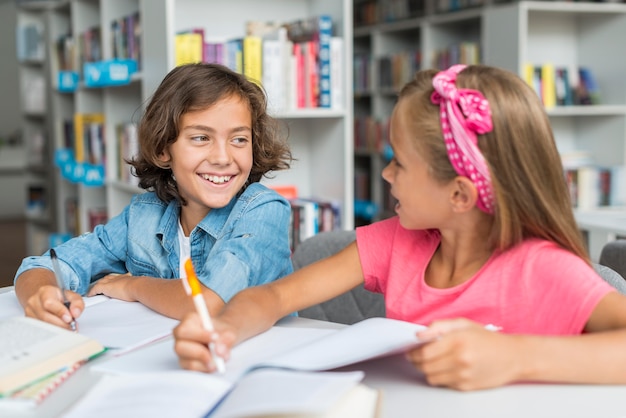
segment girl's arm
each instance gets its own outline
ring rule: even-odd
[[[446,386],[461,390],[473,390],[499,386],[516,381],[532,381],[601,384],[626,384],[626,355],[623,348],[626,344],[626,296],[612,291],[600,301],[587,323],[586,334],[574,336],[554,337],[502,334],[485,330],[481,325],[462,319],[438,321],[433,323],[427,332],[419,335],[423,338],[439,337],[436,341],[426,344],[407,354],[407,358],[423,371],[429,383],[438,386]]]
[[[356,243],[352,243],[339,253],[309,265],[283,278],[262,286],[252,287],[237,294],[225,307],[219,315],[219,319],[230,327],[236,330],[237,337],[234,343],[238,343],[268,329],[279,319],[294,312],[328,300],[350,290],[363,282],[363,277]]]
[[[362,283],[363,277],[356,243],[353,243],[337,254],[304,267],[288,276],[264,285],[248,288],[240,292],[227,304],[219,315],[213,319],[216,332],[218,355],[228,358],[231,347],[270,328],[277,320],[291,313],[330,299],[346,292]],[[207,343],[214,336],[202,329],[196,314],[190,314],[173,330],[176,341],[175,347],[181,366],[190,370],[214,371]]]

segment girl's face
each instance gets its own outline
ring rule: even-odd
[[[390,129],[390,142],[394,152],[394,157],[384,169],[382,173],[383,178],[391,185],[391,194],[398,201],[394,211],[398,214],[401,225],[408,229],[418,229],[439,228],[444,216],[450,212],[449,188],[436,181],[429,172],[429,166],[423,155],[417,152],[414,142],[420,133],[415,131],[410,114],[406,109],[409,105],[406,100],[400,100],[391,116]]]
[[[184,217],[195,226],[212,208],[225,207],[242,188],[248,178],[253,164],[252,137],[252,118],[247,103],[235,95],[223,99],[206,109],[183,114],[180,123],[181,128],[177,140],[163,153],[162,160],[169,162],[177,183],[179,192],[188,204],[182,207]]]

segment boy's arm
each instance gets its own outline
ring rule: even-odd
[[[153,310],[163,315],[176,319],[181,319],[186,313],[194,310],[192,299],[186,293],[180,279],[165,279],[142,276],[132,276],[128,274],[119,275],[111,274],[100,279],[93,284],[87,295],[91,296],[101,294],[118,299],[129,301],[138,301]],[[223,300],[209,288],[202,286],[204,299],[211,315],[216,315],[224,305]]]

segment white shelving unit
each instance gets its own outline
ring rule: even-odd
[[[434,68],[433,52],[467,40],[480,44],[481,63],[508,69],[521,75],[525,64],[541,65],[547,63],[572,68],[587,67],[592,70],[600,89],[601,105],[558,106],[548,110],[559,150],[563,153],[578,150],[586,150],[595,163],[602,166],[617,166],[626,164],[626,85],[623,81],[623,75],[626,70],[626,55],[609,51],[621,51],[626,34],[626,4],[604,3],[525,1],[497,4],[489,1],[484,6],[444,13],[436,13],[436,0],[426,0],[422,16],[395,22],[382,23],[355,28],[354,51],[371,53],[374,63],[378,57],[405,50],[411,46],[421,48],[422,68]],[[372,84],[366,93],[355,97],[355,117],[372,114],[381,119],[389,116],[397,93],[376,89],[376,66],[372,65],[370,69]],[[371,153],[371,194],[376,201],[385,193],[380,173],[382,159],[379,153]],[[581,213],[577,214],[582,229],[588,232],[594,230],[592,218]],[[590,251],[592,258],[597,259],[601,240],[595,239]],[[607,230],[605,221],[601,227],[604,234]],[[611,213],[622,211],[611,207]],[[616,223],[615,232],[622,231]]]
[[[21,159],[26,168],[25,192],[23,196],[26,200],[26,234],[27,252],[31,254],[42,253],[48,246],[48,234],[56,229],[55,199],[56,195],[51,158],[53,150],[50,135],[51,120],[48,112],[50,108],[49,59],[46,42],[50,28],[48,18],[48,2],[41,3],[19,3],[17,9],[16,37],[19,72],[19,83],[22,135],[25,155],[13,155],[16,160]]]
[[[112,59],[111,34],[110,24],[114,20],[138,11],[141,19],[141,71],[135,73],[129,85],[100,88],[88,88],[81,83],[75,93],[63,95],[67,112],[87,113],[98,112],[105,114],[106,180],[103,187],[90,187],[61,180],[59,207],[61,229],[65,228],[63,201],[76,196],[82,233],[87,230],[89,210],[105,207],[109,218],[117,215],[129,202],[133,194],[140,193],[140,189],[117,180],[118,164],[115,127],[122,122],[138,122],[144,106],[163,78],[175,65],[174,37],[176,33],[193,28],[204,28],[206,36],[224,39],[242,37],[245,33],[245,23],[250,20],[287,22],[324,13],[332,15],[335,35],[344,37],[344,64],[350,65],[352,53],[352,3],[348,0],[268,0],[261,3],[253,0],[238,0],[227,2],[196,0],[73,0],[64,2],[70,29],[74,37],[92,27],[100,26],[103,60]],[[294,184],[301,196],[311,196],[338,201],[341,205],[343,229],[353,228],[353,148],[352,87],[351,72],[347,66],[343,82],[345,102],[340,110],[318,109],[299,110],[275,115],[289,124],[291,151],[297,160],[288,171],[276,173],[275,178],[263,182],[271,184]],[[59,114],[53,118],[59,123],[66,115]]]
[[[548,111],[558,147],[561,153],[583,150],[589,153],[594,163],[603,166],[623,166],[626,162],[626,85],[622,77],[626,68],[626,55],[606,51],[621,51],[626,37],[626,5],[611,3],[586,3],[525,1],[484,10],[483,38],[484,61],[489,64],[503,67],[521,74],[524,63],[540,64],[547,62],[572,68],[585,67],[591,68],[600,90],[601,104],[595,105],[554,107]],[[626,216],[626,208],[605,207],[588,210],[577,210],[576,215],[580,228],[586,233],[591,259],[598,261],[602,246],[624,231],[622,221]]]

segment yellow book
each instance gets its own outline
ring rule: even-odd
[[[523,78],[529,86],[534,87],[533,79],[534,77],[534,66],[529,63],[525,63],[523,67]]]
[[[202,62],[204,45],[202,34],[195,32],[188,32],[184,33],[180,33],[175,36],[175,65],[178,66],[184,64]]]
[[[542,97],[543,103],[546,108],[551,108],[556,106],[556,92],[555,77],[555,73],[554,64],[547,63],[541,66],[542,92]]]
[[[89,128],[96,125],[103,125],[105,118],[103,113],[76,113],[74,116],[74,135],[75,133],[74,144],[75,148],[74,150],[76,162],[88,162],[90,153],[97,147],[102,147],[104,138],[98,138],[96,132],[101,132],[94,129]]]
[[[263,42],[261,37],[255,36],[245,36],[243,39],[243,74],[246,76],[252,81],[260,85],[262,81],[262,56]]]

